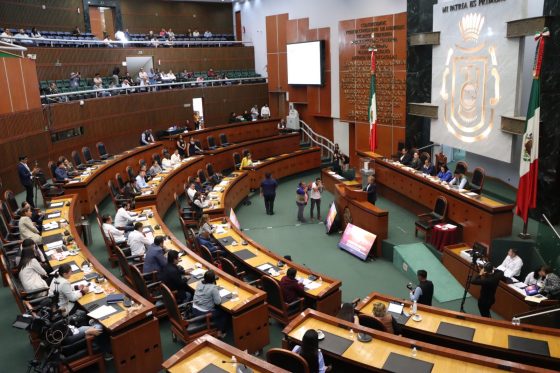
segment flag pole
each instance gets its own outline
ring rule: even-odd
[[[525,240],[528,239],[530,239],[532,237],[530,233],[528,233],[528,218],[526,222],[525,220],[523,227],[523,231],[518,234],[518,237]]]

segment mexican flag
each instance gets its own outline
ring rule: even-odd
[[[533,78],[526,118],[526,126],[522,144],[520,166],[520,177],[517,198],[516,214],[520,216],[526,224],[529,209],[536,207],[538,164],[540,111],[540,71],[544,47],[544,36],[548,36],[549,32],[545,29],[543,33],[538,34],[536,38],[539,42],[537,48]]]
[[[370,149],[373,153],[377,147],[377,119],[376,96],[376,88],[375,90],[376,82],[376,78],[375,73],[376,67],[375,54],[375,50],[372,50],[371,55],[371,69],[370,90],[370,94],[369,115],[368,115],[370,126],[370,136],[369,141]]]

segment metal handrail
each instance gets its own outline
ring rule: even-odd
[[[302,139],[304,139],[304,134],[308,137],[310,141],[321,148],[321,157],[326,153],[331,159],[334,154],[334,143],[330,140],[323,136],[317,133],[306,123],[302,120],[300,120],[300,127],[302,131]]]
[[[22,58],[24,55],[24,51],[25,53],[28,49],[22,46],[18,45],[17,45],[0,40],[0,51],[12,54],[11,52],[20,52]],[[15,53],[14,56],[16,56]]]
[[[94,93],[120,91],[118,92],[126,91],[127,94],[137,92],[143,90],[149,91],[153,88],[183,86],[190,86],[182,88],[198,87],[213,86],[213,83],[219,83],[238,82],[262,79],[267,80],[267,77],[254,77],[252,78],[240,78],[226,79],[206,80],[198,82],[196,81],[179,82],[171,83],[160,83],[149,85],[142,85],[144,86],[137,85],[129,87],[121,87],[86,90],[80,90],[55,94],[42,95],[39,97],[49,99],[73,95]]]
[[[42,37],[38,38],[30,37],[24,37],[4,36],[1,38],[4,43],[6,38],[15,42],[19,45],[23,44],[27,46],[32,46],[31,43],[35,44],[35,42],[50,42],[60,44],[60,43],[82,45],[86,44],[97,45],[102,45],[106,46],[113,45],[120,48],[137,44],[146,47],[164,46],[185,45],[195,45],[199,44],[203,45],[213,44],[218,45],[252,45],[252,42],[242,41],[226,41],[204,40],[179,41],[177,40],[159,40],[151,41],[153,40],[135,41],[114,41],[92,40],[84,40],[62,39],[48,38]]]

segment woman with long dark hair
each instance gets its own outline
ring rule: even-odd
[[[47,293],[48,285],[44,278],[47,278],[47,273],[40,264],[35,255],[34,244],[32,245],[24,246],[22,250],[18,268],[19,271],[18,276],[23,287],[26,292],[30,292],[41,289],[45,289],[46,290],[33,296],[36,297],[45,296]]]
[[[319,339],[317,331],[313,329],[308,329],[303,336],[301,346],[297,345],[291,350],[303,357],[306,361],[308,365],[310,373],[323,373],[327,372],[331,370],[332,366],[325,366],[324,359],[322,353],[319,349]]]
[[[64,316],[67,316],[75,311],[75,304],[81,297],[89,292],[89,286],[80,285],[76,287],[71,284],[69,280],[72,274],[72,269],[69,263],[65,263],[60,265],[56,272],[55,277],[50,285],[49,296],[58,295],[58,306]]]

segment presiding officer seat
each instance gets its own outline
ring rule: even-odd
[[[417,215],[421,219],[415,222],[415,235],[416,237],[419,230],[424,232],[427,239],[430,232],[436,224],[438,224],[444,221],[446,217],[448,204],[447,200],[444,196],[439,196],[436,200],[433,212]]]
[[[473,175],[470,183],[471,191],[480,195],[482,192],[485,176],[485,171],[482,167],[478,167],[473,171]]]

